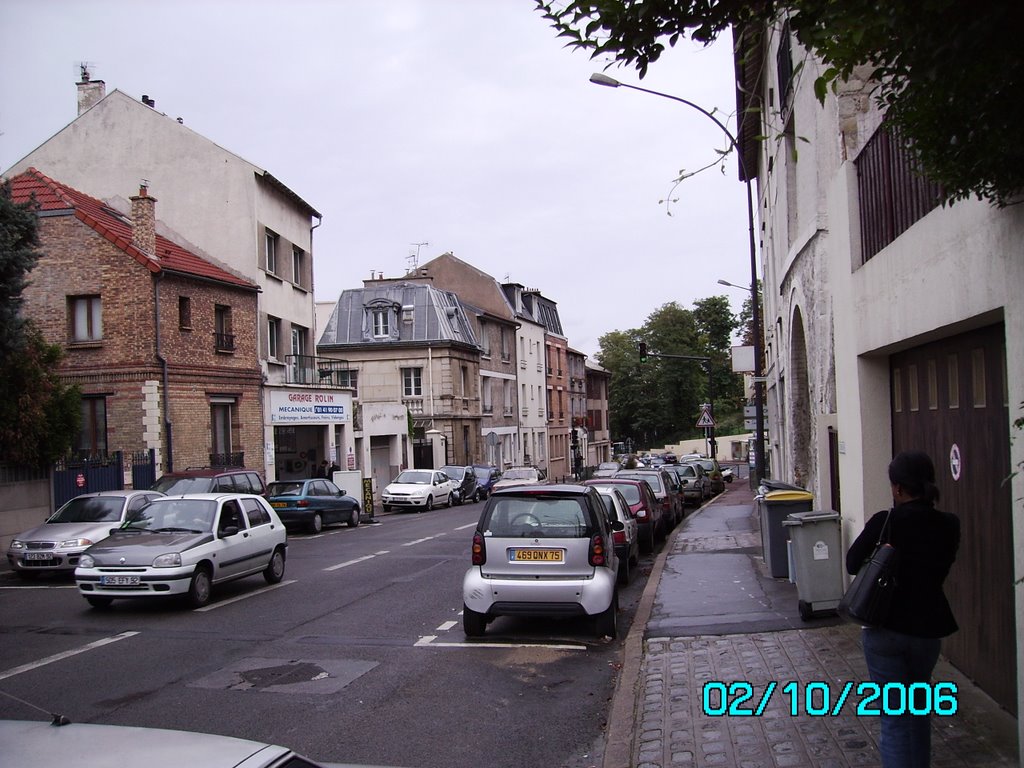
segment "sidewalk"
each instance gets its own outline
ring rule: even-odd
[[[625,644],[625,659],[612,703],[603,768],[655,768],[731,766],[742,768],[835,768],[880,766],[877,717],[858,717],[856,683],[869,680],[860,645],[860,629],[835,617],[800,620],[796,585],[770,577],[763,562],[758,516],[751,489],[736,481],[724,493],[685,520],[666,543],[658,557]],[[1018,766],[1017,722],[942,658],[932,681],[956,683],[957,713],[947,717],[933,716],[932,766]],[[761,715],[711,715],[729,704],[753,713],[765,701]],[[855,689],[835,716],[831,714],[850,680]],[[743,684],[729,695],[728,685],[737,681]]]

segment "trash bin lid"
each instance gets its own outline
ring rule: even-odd
[[[807,501],[813,500],[813,494],[805,490],[776,490],[764,494],[764,499],[769,502]]]
[[[783,526],[798,526],[807,523],[820,522],[834,520],[838,520],[840,517],[839,513],[832,510],[810,510],[812,511],[797,512],[788,514],[782,522]]]

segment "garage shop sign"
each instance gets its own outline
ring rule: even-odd
[[[283,389],[270,391],[270,412],[271,422],[275,424],[330,424],[351,422],[352,398],[350,393],[316,390],[304,390]]]

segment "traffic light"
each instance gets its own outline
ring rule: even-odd
[[[647,352],[647,346],[645,342],[639,342],[638,346],[639,350],[639,362],[643,363],[647,362],[648,357]]]

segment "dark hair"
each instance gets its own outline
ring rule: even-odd
[[[934,504],[939,498],[939,491],[935,483],[936,478],[934,465],[931,459],[926,453],[919,451],[905,451],[896,455],[889,465],[888,470],[889,479],[892,484],[901,486],[911,497],[922,498]]]

